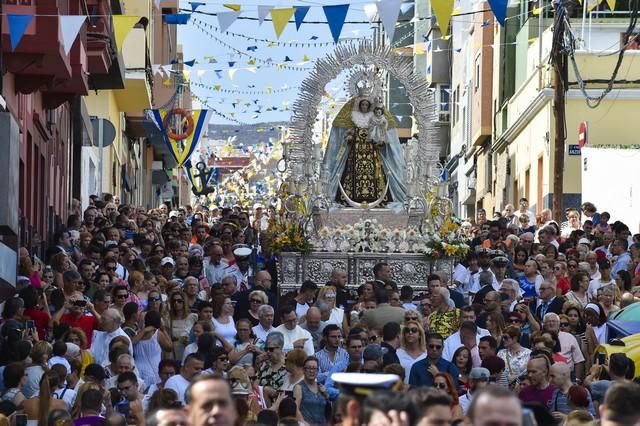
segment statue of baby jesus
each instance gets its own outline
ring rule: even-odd
[[[384,113],[384,109],[382,106],[378,106],[373,109],[374,115],[370,118],[368,128],[368,137],[371,142],[377,145],[384,145],[386,142],[387,131],[388,123],[385,117]]]

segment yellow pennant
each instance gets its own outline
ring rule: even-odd
[[[141,17],[139,16],[117,15],[113,16],[114,31],[116,44],[118,49],[121,50],[124,42],[126,38],[129,34],[135,25],[140,21]]]
[[[237,12],[241,10],[241,5],[239,4],[223,4],[223,6],[227,8]]]
[[[447,35],[450,21],[453,11],[454,0],[433,0],[431,4],[434,13],[443,38]]]
[[[290,18],[292,17],[295,12],[295,8],[285,8],[281,9],[272,9],[271,12],[272,21],[277,38],[279,39]]]

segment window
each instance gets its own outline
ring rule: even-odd
[[[440,84],[437,89],[436,96],[436,100],[438,108],[438,121],[443,122],[449,122],[450,118],[450,86],[446,84]]]

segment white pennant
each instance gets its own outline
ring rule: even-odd
[[[234,69],[228,69],[228,74],[229,80],[233,80],[235,73],[239,70],[236,68],[232,68]]]
[[[259,25],[262,25],[266,17],[270,12],[273,8],[273,6],[260,6],[259,4],[258,9],[258,15]]]
[[[395,32],[395,26],[398,19],[399,14],[402,0],[383,0],[377,3],[377,11],[383,26],[388,36],[390,42],[392,43]]]
[[[372,22],[375,17],[377,13],[377,8],[375,3],[370,3],[372,4],[365,4],[364,7],[364,11],[366,16],[370,23]]]
[[[62,41],[64,49],[66,55],[68,55],[83,25],[86,20],[86,16],[81,16],[73,15],[69,16],[65,15],[59,17],[62,34]]]
[[[218,12],[217,14],[220,32],[226,32],[228,29],[235,21],[240,15],[242,11],[230,11],[228,12]]]
[[[151,65],[152,69],[152,74],[155,76],[160,70],[161,65],[159,64],[153,64]]]
[[[198,79],[201,80],[202,80],[202,78],[205,74],[207,70],[198,70],[196,73]]]

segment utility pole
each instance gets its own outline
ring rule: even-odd
[[[553,69],[553,78],[554,94],[553,109],[555,121],[553,183],[553,203],[552,207],[554,219],[557,223],[561,223],[563,218],[564,211],[563,206],[563,200],[564,156],[566,135],[565,131],[566,127],[566,101],[565,97],[567,88],[566,86],[567,78],[567,56],[563,44],[564,39],[566,10],[559,0],[554,1],[555,11],[553,29],[553,40],[551,54],[551,62]],[[542,42],[542,33],[539,36],[539,42]]]

